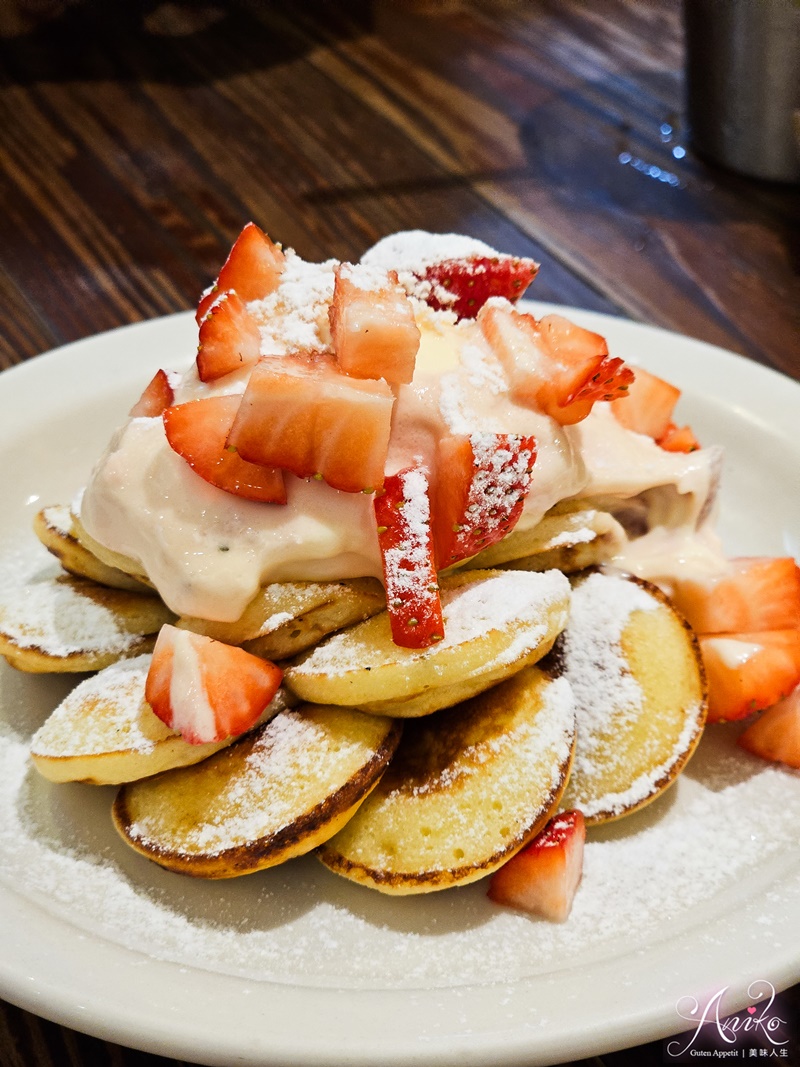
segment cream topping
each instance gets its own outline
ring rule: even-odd
[[[81,520],[91,538],[140,564],[172,611],[218,621],[236,621],[260,586],[272,582],[382,576],[382,569],[371,496],[339,492],[322,482],[286,475],[287,505],[262,504],[231,495],[205,482],[168,446],[161,419],[133,418],[118,431],[92,475],[81,505]],[[646,536],[631,536],[613,564],[642,576],[665,580],[680,567],[702,571],[719,565],[720,551],[708,524],[709,501],[714,495],[719,458],[712,449],[687,455],[667,453],[647,438],[624,429],[602,402],[579,425],[562,427],[547,416],[512,402],[502,367],[474,322],[455,323],[452,313],[435,312],[414,301],[421,340],[413,383],[397,387],[386,472],[391,474],[420,461],[434,469],[437,441],[443,434],[492,432],[534,435],[538,456],[519,528],[532,527],[558,501],[579,496],[596,498],[602,508],[629,512],[648,529]],[[248,306],[262,325],[262,353],[273,354],[310,346],[323,351],[330,343],[326,310],[332,294],[334,262],[307,264],[291,253],[281,287],[271,296]],[[214,394],[243,392],[250,372],[248,367],[209,384],[200,381],[193,363],[174,390],[176,404]]]

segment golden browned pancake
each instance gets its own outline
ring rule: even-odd
[[[83,681],[66,697],[34,735],[31,742],[31,756],[38,771],[53,782],[80,781],[92,784],[116,784],[136,780],[173,768],[197,763],[232,742],[232,738],[200,745],[190,744],[157,717],[145,700],[145,684],[152,656],[146,655],[114,664]],[[287,705],[285,691],[280,689],[259,721],[266,721]]]
[[[337,831],[352,815],[379,779],[395,749],[400,735],[400,724],[344,708],[304,705],[280,712],[273,720],[201,763],[121,787],[112,812],[119,833],[136,850],[162,866],[181,873],[208,878],[226,878],[247,874],[310,851]]]
[[[109,588],[86,579],[63,574],[55,578],[46,575],[33,578],[18,588],[6,590],[0,600],[0,652],[13,667],[30,672],[82,672],[101,669],[122,658],[135,656],[152,650],[156,635],[163,624],[174,620],[174,616],[159,599],[149,594]]]
[[[673,782],[693,752],[702,733],[706,714],[705,678],[697,642],[690,628],[656,587],[639,580],[594,573],[574,584],[571,619],[555,650],[575,694],[578,737],[572,774],[563,801],[564,807],[581,809],[588,823],[601,823],[616,819],[649,803]]]
[[[34,531],[41,542],[60,562],[64,569],[74,575],[87,578],[106,586],[142,592],[149,588],[144,579],[137,579],[117,568],[109,566],[101,561],[78,540],[74,532],[74,517],[67,506],[51,506],[41,510],[34,518]]]
[[[405,717],[424,715],[468,698],[540,659],[550,648],[567,621],[570,594],[569,583],[560,572],[463,571],[441,580],[445,631],[444,640],[421,650],[398,647],[393,641],[386,611],[321,643],[286,672],[286,685],[302,699],[352,706],[374,713]]]
[[[564,679],[552,679],[537,668],[529,668],[468,702],[406,724],[403,739],[384,777],[353,819],[318,851],[323,863],[338,874],[389,894],[422,893],[471,882],[495,870],[538,832],[558,803],[568,775],[575,733],[571,689]]]
[[[385,596],[381,583],[372,577],[335,582],[298,582],[272,583],[262,588],[239,619],[231,623],[211,622],[193,617],[182,617],[178,625],[221,641],[242,646],[248,651],[267,659],[280,660],[292,657],[316,644],[326,635],[364,620],[385,609]]]
[[[624,540],[624,531],[612,515],[586,501],[570,501],[560,503],[550,510],[535,527],[514,530],[503,539],[480,552],[465,565],[469,568],[494,568],[498,567],[539,571],[555,568],[565,573],[571,573],[606,562],[614,555]]]

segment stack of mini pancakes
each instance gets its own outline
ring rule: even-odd
[[[494,871],[532,839],[558,809],[579,808],[590,825],[620,818],[656,798],[679,774],[700,739],[706,712],[705,680],[695,637],[658,588],[595,569],[613,555],[623,533],[612,516],[587,501],[558,505],[533,529],[517,531],[441,578],[446,637],[423,651],[394,646],[382,589],[375,579],[271,584],[261,590],[236,624],[173,616],[137,564],[94,543],[67,507],[47,507],[36,517],[35,532],[64,568],[56,577],[39,578],[0,600],[0,651],[14,667],[30,672],[98,672],[78,684],[33,737],[30,753],[46,779],[121,785],[113,809],[114,824],[130,846],[167,869],[210,879],[247,874],[314,850],[323,864],[342,876],[391,894],[420,893],[474,881]],[[284,684],[251,732],[213,744],[190,745],[157,718],[144,699],[145,683],[156,633],[168,622],[246,649],[284,667]]]

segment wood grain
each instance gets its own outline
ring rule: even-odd
[[[6,0],[0,4],[0,369],[98,331],[191,307],[217,270],[241,225],[250,217],[307,258],[356,257],[376,239],[394,230],[414,228],[471,233],[497,247],[542,261],[531,296],[628,316],[725,346],[800,379],[800,201],[796,188],[753,182],[708,166],[693,156],[683,118],[682,32],[679,0],[216,0],[212,3]],[[171,1062],[77,1034],[10,1006],[0,1007],[1,1067],[100,1064],[150,1067]],[[660,1042],[586,1062],[583,1067],[623,1067],[664,1061]]]

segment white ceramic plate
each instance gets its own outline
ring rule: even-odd
[[[800,859],[795,833],[800,817],[800,776],[748,757],[734,746],[735,728],[711,729],[678,785],[644,812],[590,836],[582,885],[569,921],[559,927],[489,906],[481,884],[420,898],[389,899],[336,878],[309,858],[235,882],[202,884],[161,870],[121,845],[109,821],[112,790],[46,783],[26,763],[26,741],[71,684],[68,679],[20,675],[2,665],[0,680],[0,995],[50,1019],[123,1044],[204,1064],[395,1065],[545,1064],[595,1054],[687,1029],[675,1006],[680,999],[724,990],[724,1011],[742,1008],[751,983],[762,979],[780,989],[800,979]],[[5,581],[32,563],[32,515],[44,504],[70,501],[108,437],[156,368],[187,365],[195,346],[190,314],[130,327],[64,347],[0,377],[0,545]],[[800,386],[755,364],[699,342],[600,315],[576,312],[573,317],[608,336],[611,352],[641,363],[685,389],[679,414],[705,442],[719,442],[728,448],[720,525],[729,554],[800,555],[800,447],[797,436]]]

